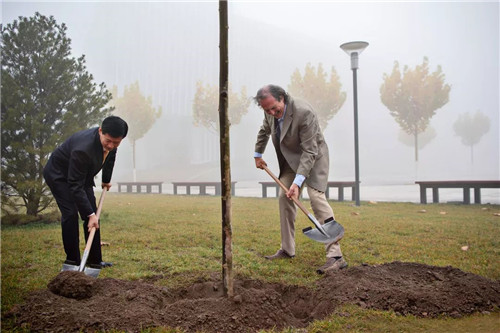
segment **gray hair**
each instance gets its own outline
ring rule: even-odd
[[[287,104],[289,99],[289,97],[285,90],[281,87],[276,85],[270,84],[263,87],[258,90],[256,96],[252,99],[256,102],[254,103],[260,104],[260,101],[266,98],[270,95],[274,97],[277,101],[280,101],[282,96],[285,104]]]

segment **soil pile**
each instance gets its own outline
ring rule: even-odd
[[[97,280],[84,274],[85,273],[74,271],[63,271],[56,276],[47,286],[50,291],[57,295],[58,295],[70,298],[81,299],[90,298],[93,293],[93,286],[96,281]]]
[[[276,284],[252,280],[234,280],[235,297],[231,299],[224,298],[221,281],[205,281],[177,290],[171,290],[144,282],[119,280],[107,278],[94,280],[91,293],[81,297],[61,292],[67,279],[54,288],[57,293],[46,290],[39,290],[30,295],[26,302],[12,310],[9,314],[17,317],[16,325],[29,325],[34,332],[87,332],[116,329],[131,332],[138,332],[142,329],[155,326],[178,327],[190,332],[255,332],[262,329],[293,327],[306,327],[311,321],[324,318],[333,312],[337,306],[347,303],[357,304],[362,307],[386,310],[391,309],[399,313],[430,317],[444,315],[457,317],[475,312],[491,311],[500,306],[500,281],[494,281],[450,267],[438,267],[412,263],[395,262],[381,265],[352,267],[326,276],[318,281],[314,289]]]

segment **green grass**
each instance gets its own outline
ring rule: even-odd
[[[102,270],[100,276],[131,280],[152,279],[171,288],[189,285],[200,279],[221,272],[221,201],[219,197],[183,196],[109,193],[104,206],[101,224],[102,241],[111,244],[103,248],[104,260],[117,263],[112,269]],[[362,203],[360,207],[353,206],[351,202],[331,202],[337,219],[347,230],[341,246],[350,267],[364,263],[377,264],[395,261],[407,261],[439,266],[451,266],[492,279],[500,279],[499,241],[500,221],[498,205],[463,205],[441,204],[423,205],[407,203]],[[308,286],[319,278],[315,272],[316,267],[324,264],[324,246],[301,235],[299,231],[312,223],[298,210],[296,243],[297,247],[296,258],[292,261],[269,262],[263,259],[263,255],[275,252],[280,245],[277,199],[246,198],[232,197],[233,267],[236,278],[249,277],[266,281]],[[22,226],[2,226],[1,288],[3,313],[22,301],[31,291],[43,288],[59,272],[64,255],[59,224],[36,223]],[[476,332],[475,327],[481,327],[481,332],[499,331],[500,316],[498,312],[490,315],[479,315],[458,319],[427,319],[398,316],[392,313],[359,309],[351,306],[340,309],[327,320],[312,324],[308,332]],[[463,245],[469,247],[467,251],[462,250]]]

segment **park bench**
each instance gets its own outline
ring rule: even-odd
[[[137,192],[138,193],[152,193],[152,189],[154,185],[158,187],[158,193],[162,193],[162,183],[164,182],[118,182],[118,192],[122,192],[122,186],[126,188],[126,192],[129,193]],[[143,192],[142,188],[145,187],[146,192]]]
[[[344,188],[351,188],[351,201],[355,201],[356,195],[356,186],[355,188],[356,183],[353,181],[329,181],[327,184],[327,188],[325,194],[328,199],[329,197],[329,189],[332,188],[338,188],[338,201],[344,201]]]
[[[185,188],[185,195],[191,195],[191,187],[199,189],[198,195],[207,195],[207,188],[215,188],[215,195],[221,195],[221,182],[210,182],[192,181],[190,182],[172,182],[174,195],[178,195],[178,188],[183,187]],[[234,197],[235,194],[235,182],[231,182],[231,192]]]
[[[427,189],[430,188],[432,189],[433,199],[433,203],[439,203],[439,188],[463,188],[463,204],[470,204],[470,190],[473,189],[474,191],[474,204],[481,204],[481,188],[500,188],[500,180],[477,180],[473,181],[469,180],[454,180],[452,181],[417,181],[414,182],[420,186],[420,204],[427,204]]]
[[[355,181],[329,181],[327,184],[327,188],[325,192],[326,199],[330,197],[329,196],[330,188],[338,188],[338,201],[344,201],[344,188],[351,188],[352,197],[352,201],[356,200],[355,199]],[[274,188],[276,197],[278,196],[279,192],[279,186],[276,182],[267,181],[263,182],[259,182],[262,187],[262,198],[268,198],[267,192],[268,188]]]

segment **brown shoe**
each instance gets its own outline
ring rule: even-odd
[[[273,255],[265,256],[265,258],[269,260],[282,259],[292,259],[294,256],[289,255],[288,253],[281,249],[280,249]]]
[[[337,271],[347,267],[348,265],[346,261],[341,257],[338,259],[331,257],[332,258],[327,258],[327,259],[326,263],[322,266],[318,268],[316,272],[319,274],[324,274],[328,272]]]

